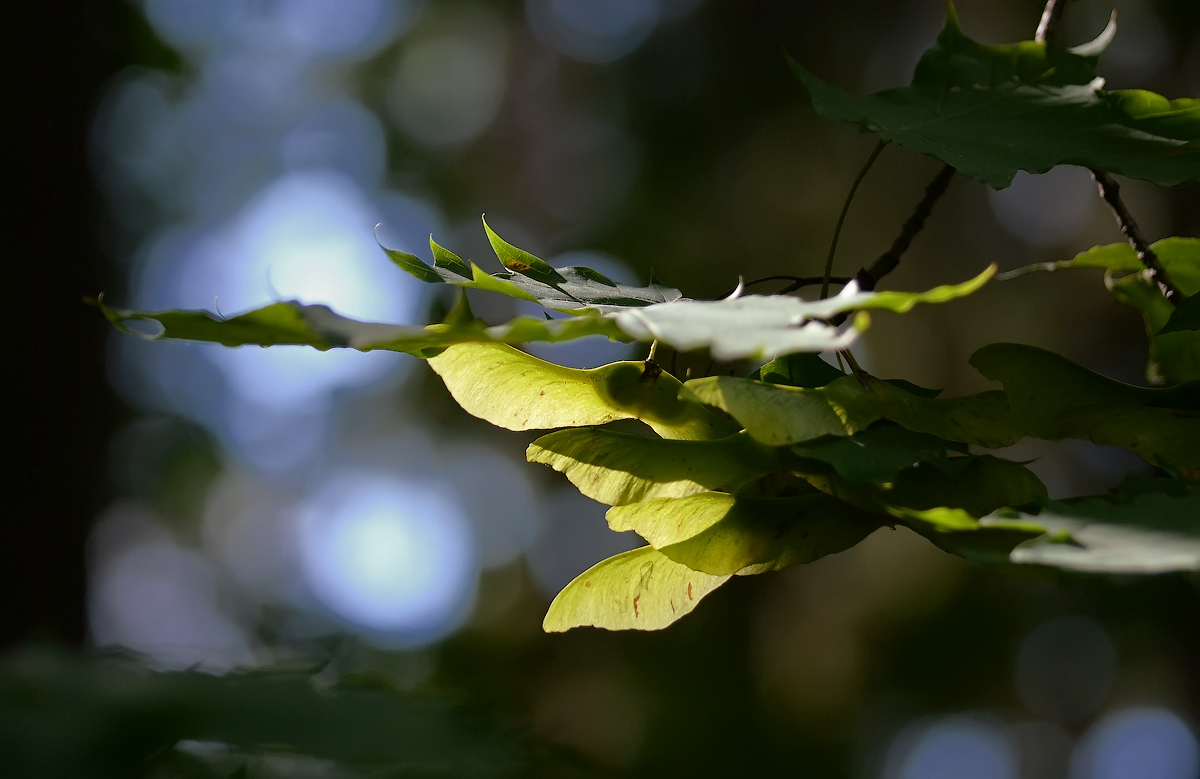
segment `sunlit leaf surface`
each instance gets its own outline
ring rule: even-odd
[[[841,330],[823,321],[845,312],[878,309],[902,313],[921,303],[941,303],[971,294],[984,284],[996,271],[992,265],[973,279],[958,285],[946,285],[921,293],[893,292],[858,292],[856,284],[849,284],[837,295],[826,300],[808,301],[786,296],[744,296],[715,301],[683,301],[620,311],[613,315],[618,326],[629,336],[642,341],[661,341],[681,351],[709,348],[716,359],[764,358],[770,359],[797,352],[818,352],[845,349],[855,341],[868,322],[861,313],[847,329]]]
[[[680,382],[673,377],[642,362],[621,362],[586,371],[555,365],[508,346],[497,344],[463,344],[450,347],[428,361],[460,405],[471,414],[509,430],[530,430],[601,425],[618,419],[641,419],[664,438],[702,440],[724,437],[738,432],[736,425],[698,404],[679,397]]]
[[[554,599],[543,622],[546,632],[562,632],[576,627],[591,626],[613,630],[658,630],[666,627],[693,610],[702,599],[729,579],[729,575],[712,575],[693,570],[670,559],[649,545],[616,555],[600,562],[574,579]]]

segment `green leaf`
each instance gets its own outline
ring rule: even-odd
[[[992,344],[977,351],[970,361],[987,378],[1002,382],[1016,420],[1029,435],[1050,440],[1073,438],[1131,449],[1153,465],[1192,469],[1200,466],[1200,381],[1168,389],[1139,387],[1107,378],[1051,352],[1036,347],[1013,344]]]
[[[738,496],[717,492],[709,492],[678,499],[658,499],[611,508],[606,516],[613,531],[634,530],[667,557],[694,570],[716,575],[760,573],[809,562],[852,547],[884,523],[880,516],[872,516],[822,492],[797,498],[766,498]]]
[[[562,473],[587,497],[608,505],[622,505],[655,498],[678,498],[712,490],[729,489],[782,467],[777,452],[754,441],[744,434],[713,440],[671,440],[634,435],[600,428],[578,428],[554,432],[533,442],[526,452],[529,461],[548,465]]]
[[[698,440],[721,438],[737,433],[737,426],[702,406],[679,397],[680,382],[664,371],[642,362],[620,362],[587,371],[555,365],[503,344],[458,344],[429,359],[430,366],[440,375],[454,399],[469,413],[508,430],[527,430],[592,426],[629,418],[641,419],[663,438]]]
[[[512,245],[505,241],[496,234],[483,217],[483,224],[490,243],[497,257],[505,268],[547,285],[556,286],[566,281],[555,269],[543,260],[526,251]]]
[[[1176,383],[1200,378],[1200,335],[1191,328],[1179,326],[1167,327],[1177,308],[1164,297],[1159,286],[1145,276],[1143,265],[1128,242],[1092,247],[1069,260],[1031,265],[1002,274],[999,278],[1010,279],[1033,272],[1075,268],[1104,269],[1107,286],[1115,299],[1136,309],[1142,314],[1150,346],[1147,376],[1152,383]],[[1181,306],[1193,311],[1198,304],[1187,302],[1200,291],[1200,238],[1172,237],[1153,243],[1151,247],[1171,282],[1188,297]]]
[[[626,338],[609,319],[596,315],[549,321],[531,317],[519,317],[504,325],[491,327],[477,320],[417,327],[365,322],[344,317],[322,305],[304,305],[295,301],[284,301],[226,319],[205,311],[144,311],[116,310],[99,303],[106,317],[121,330],[147,338],[164,338],[219,343],[226,346],[307,345],[323,351],[333,348],[353,348],[360,351],[385,350],[411,353],[420,356],[454,344],[474,342],[493,343],[561,342],[594,335],[602,335],[619,341]]]
[[[888,292],[858,292],[855,283],[848,284],[838,295],[824,300],[808,301],[786,296],[747,296],[714,301],[684,301],[616,311],[612,316],[623,331],[637,340],[663,342],[683,352],[708,347],[715,359],[774,358],[797,352],[816,352],[845,349],[855,341],[870,320],[860,313],[850,328],[842,332],[825,321],[841,313],[858,310],[879,309],[902,313],[921,303],[941,303],[971,294],[984,284],[995,272],[994,264],[963,284],[941,286],[923,293]]]
[[[836,367],[828,363],[815,353],[796,353],[774,359],[761,367],[755,374],[751,374],[750,378],[768,383],[797,387],[822,387],[847,374]]]
[[[1163,335],[1171,333],[1193,331],[1200,331],[1200,297],[1192,297],[1184,300],[1171,314],[1167,322],[1161,329],[1157,331],[1157,335]]]
[[[1019,169],[1040,174],[1059,164],[1081,165],[1167,185],[1200,180],[1200,100],[1171,100],[1143,90],[1104,91],[1096,75],[1096,62],[1116,29],[1111,26],[1094,42],[1071,50],[1029,41],[1003,46],[982,45],[965,37],[952,4],[936,46],[923,55],[910,85],[856,99],[823,82],[797,64],[791,64],[821,117],[856,123],[860,129],[942,161],[996,189],[1007,187]]]
[[[1046,533],[1015,547],[1010,555],[1014,563],[1044,565],[1071,570],[1104,573],[1143,574],[1200,570],[1200,482],[1130,477],[1126,484],[1108,495],[1063,501],[1046,501],[1038,514],[998,515],[982,520],[988,526],[1002,528],[1018,523],[1042,526]]]
[[[775,446],[793,445],[828,435],[845,436],[861,432],[880,419],[889,419],[910,430],[929,434],[960,443],[972,443],[991,448],[1012,445],[1024,435],[1014,420],[1003,393],[994,391],[953,399],[928,398],[912,394],[890,383],[869,377],[866,388],[856,376],[845,376],[821,388],[794,388],[731,377],[713,377],[689,381],[684,385],[683,396],[728,412],[756,440]]]
[[[103,657],[84,660],[46,649],[28,649],[7,657],[0,671],[0,752],[4,757],[4,774],[15,777],[127,777],[161,775],[152,768],[183,740],[216,742],[253,755],[289,753],[338,762],[337,775],[360,774],[359,767],[372,775],[416,771],[462,776],[518,773],[520,753],[513,740],[481,730],[467,711],[430,695],[398,691],[383,678],[362,676],[334,681],[328,671],[320,683],[305,672],[266,669],[219,676],[191,671],[158,674],[123,658]]]
[[[1055,262],[1039,263],[1023,267],[998,275],[997,279],[1006,280],[1034,272],[1070,269],[1099,269],[1118,274],[1138,274],[1145,268],[1128,242],[1121,242],[1093,247],[1077,254],[1072,259]],[[1186,295],[1190,296],[1200,293],[1200,239],[1175,236],[1154,242],[1150,247],[1173,283]]]
[[[693,610],[699,601],[728,580],[728,575],[716,576],[693,570],[670,559],[649,545],[616,555],[598,563],[568,584],[553,600],[543,622],[544,631],[561,632],[577,627],[590,626],[612,630],[658,630],[666,627]]]
[[[447,283],[462,287],[500,294],[537,303],[550,310],[576,314],[596,312],[609,313],[628,308],[675,301],[683,297],[679,291],[654,282],[645,287],[634,287],[616,283],[593,269],[581,266],[572,266],[556,269],[532,255],[505,242],[487,227],[489,236],[498,256],[509,270],[491,275],[474,263],[468,263],[430,239],[431,248],[435,261],[433,266],[427,265],[416,256],[384,247],[384,251],[399,267],[425,283]]]
[[[895,424],[882,423],[873,425],[864,431],[851,436],[826,436],[793,446],[790,450],[803,460],[827,464],[843,479],[852,484],[889,484],[901,470],[929,461],[945,462],[948,450],[965,452],[967,446],[924,433],[915,432]]]

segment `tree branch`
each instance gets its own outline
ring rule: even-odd
[[[1048,43],[1052,41],[1067,0],[1048,0],[1045,6],[1034,38],[1035,42]]]
[[[1112,211],[1122,232],[1137,254],[1138,258],[1147,270],[1152,280],[1158,284],[1163,294],[1173,305],[1178,305],[1185,297],[1170,280],[1159,260],[1140,231],[1139,227],[1120,196],[1118,183],[1109,173],[1092,168],[1091,172],[1100,196]]]
[[[888,251],[882,255],[868,268],[861,269],[856,276],[861,290],[872,291],[881,279],[896,268],[901,258],[910,246],[912,241],[923,228],[935,204],[945,193],[955,173],[955,169],[947,163],[926,188],[924,196],[912,214],[904,224],[901,233],[894,241]]]

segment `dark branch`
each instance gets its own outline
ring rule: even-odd
[[[1052,42],[1060,19],[1067,0],[1048,0],[1044,8],[1034,40],[1040,43],[1047,43]]]
[[[882,255],[868,268],[861,269],[856,276],[861,290],[872,291],[881,279],[896,268],[915,237],[923,228],[936,202],[944,195],[956,170],[947,163],[926,188],[924,196],[912,214],[904,224],[901,233],[892,244],[888,251]]]
[[[1140,231],[1136,222],[1121,198],[1119,192],[1119,185],[1109,173],[1095,169],[1091,171],[1100,196],[1112,211],[1122,232],[1137,254],[1138,258],[1149,273],[1151,279],[1159,285],[1163,294],[1172,304],[1177,305],[1184,299],[1183,294],[1173,285],[1157,257]]]

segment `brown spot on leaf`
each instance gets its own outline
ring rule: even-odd
[[[527,263],[511,259],[504,263],[507,269],[520,272],[529,270],[533,267]]]
[[[693,600],[692,585],[690,581],[687,586],[687,593],[689,600]]]
[[[638,602],[640,598],[640,594],[634,597],[632,602],[635,615],[635,618],[640,617]]]

